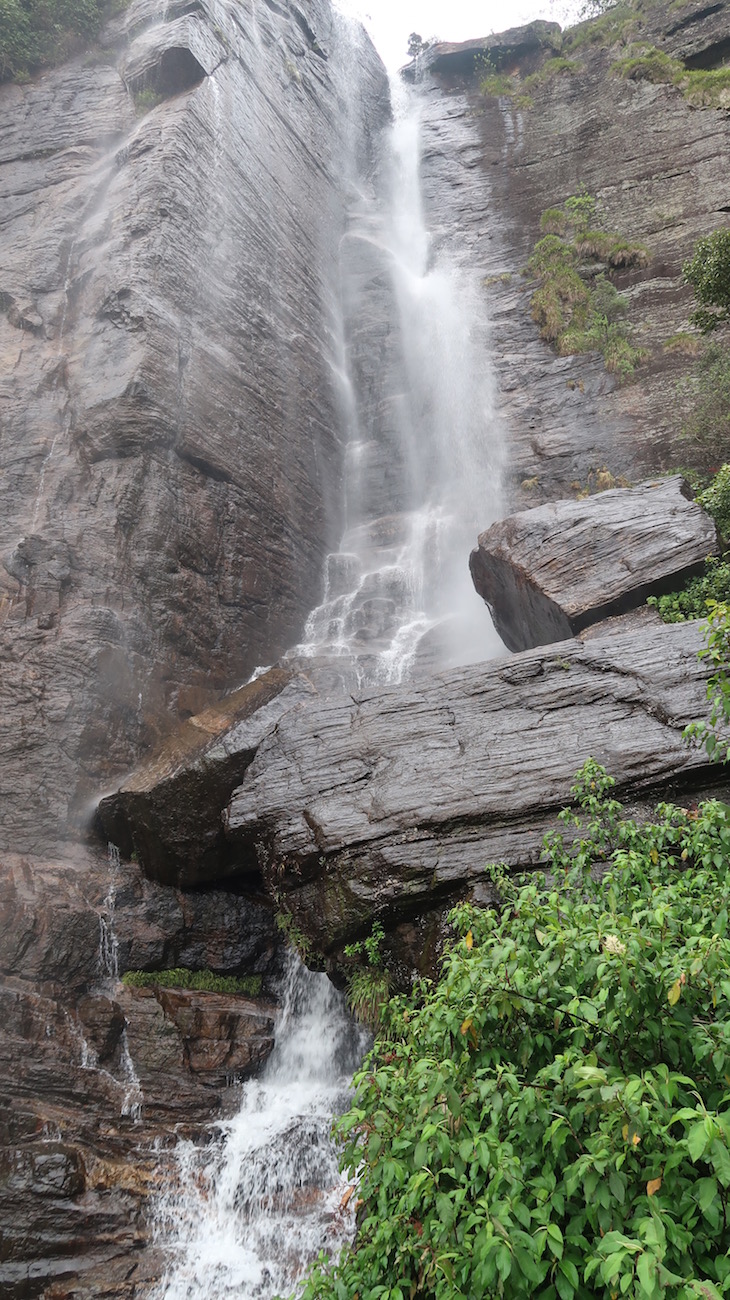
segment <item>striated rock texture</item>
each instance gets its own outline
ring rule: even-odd
[[[195,1137],[235,1104],[227,1080],[248,1076],[271,1051],[274,1007],[269,1000],[178,990],[125,988],[114,970],[190,967],[229,973],[258,971],[269,987],[278,970],[278,946],[269,907],[253,900],[215,891],[185,894],[146,882],[136,866],[76,848],[73,854],[40,862],[17,855],[3,855],[0,877],[0,1190],[0,1293],[10,1300],[39,1296],[140,1297],[159,1274],[163,1263],[149,1247],[148,1198],[163,1188],[169,1172],[167,1154],[175,1131]]]
[[[90,794],[122,772],[166,729],[280,654],[297,636],[319,592],[323,559],[337,537],[342,446],[335,329],[339,242],[345,223],[346,183],[372,166],[371,143],[389,113],[382,65],[364,36],[335,20],[325,0],[311,0],[306,16],[294,5],[218,10],[172,3],[163,9],[138,0],[106,35],[107,49],[23,86],[0,86],[0,192],[5,215],[0,231],[1,468],[6,486],[0,534],[0,652],[4,661],[0,757],[0,844],[34,852],[86,818]],[[44,817],[36,816],[40,770]]]
[[[704,641],[699,624],[649,625],[583,642],[571,640],[487,664],[473,665],[409,685],[336,696],[311,691],[260,735],[257,751],[225,813],[226,846],[219,845],[219,873],[262,871],[265,886],[316,950],[338,960],[347,941],[367,933],[376,918],[395,931],[392,956],[402,971],[434,968],[436,940],[449,905],[469,892],[485,897],[484,865],[493,861],[524,869],[539,863],[542,838],[569,797],[575,771],[589,756],[600,760],[616,778],[620,796],[631,797],[669,786],[680,792],[718,779],[703,750],[690,749],[681,741],[684,726],[704,713],[707,669],[696,656]],[[125,788],[105,801],[105,817],[125,817],[146,871],[157,874],[160,843],[170,823],[165,773],[156,788],[153,767],[141,771],[134,800]],[[190,884],[196,866],[182,850],[177,873]],[[216,865],[210,856],[197,864],[197,879],[204,882]],[[171,868],[175,846],[170,836],[163,845],[165,869]],[[212,816],[201,788],[200,818]],[[220,749],[235,750],[234,727]],[[189,757],[194,771],[200,757]]]
[[[335,952],[356,933],[367,932],[374,918],[409,919],[458,897],[483,879],[484,864],[501,861],[514,868],[538,863],[543,833],[553,824],[556,811],[569,802],[574,772],[590,755],[603,763],[616,779],[619,795],[708,779],[707,755],[682,743],[683,726],[704,712],[707,669],[696,658],[703,641],[698,624],[651,627],[582,643],[573,640],[504,660],[463,668],[410,686],[363,694],[349,701],[324,700],[287,715],[261,746],[227,812],[227,834],[262,863],[266,880],[291,911],[296,924],[326,953]]]
[[[234,1102],[226,1081],[247,1076],[271,1050],[273,1003],[220,995],[125,989],[116,970],[186,966],[233,974],[258,972],[273,991],[281,953],[269,900],[230,891],[183,893],[144,882],[136,862],[121,865],[85,840],[97,798],[183,720],[198,717],[193,731],[213,744],[220,725],[213,703],[296,640],[320,589],[323,558],[338,538],[343,448],[338,310],[340,242],[354,185],[367,190],[389,108],[385,72],[365,35],[335,16],[327,1],[239,5],[133,0],[89,54],[22,85],[0,85],[0,471],[4,483],[0,533],[0,1073],[0,1293],[10,1300],[143,1296],[161,1266],[150,1246],[145,1200],[166,1178],[166,1149],[176,1128],[197,1137]],[[218,788],[214,825],[195,827],[202,845],[220,835],[220,809],[246,768],[240,754]],[[274,710],[289,673],[248,690]]]
[[[713,68],[727,59],[730,3],[693,1],[674,8],[647,5],[613,42],[593,26],[577,46],[567,31],[559,41],[553,33],[540,56],[533,41],[522,57],[511,57],[520,44],[515,33],[430,50],[421,85],[425,108],[423,176],[427,213],[438,230],[444,210],[458,209],[462,241],[481,265],[489,287],[499,412],[507,432],[507,475],[513,510],[591,487],[602,470],[631,482],[692,459],[692,448],[678,443],[683,407],[674,387],[693,369],[692,343],[674,337],[687,330],[694,297],[680,273],[698,238],[726,223],[730,202],[730,176],[726,164],[730,143],[730,117],[725,109],[687,103],[679,87],[626,78],[610,71],[633,44],[652,45],[696,68]],[[541,232],[540,215],[582,188],[597,197],[604,226],[648,247],[649,265],[612,274],[616,287],[627,294],[636,343],[646,350],[646,359],[631,382],[619,383],[596,353],[558,357],[540,338],[529,309],[534,286],[522,273]],[[494,97],[480,94],[484,55],[514,80],[515,95]],[[554,53],[568,59],[570,67],[550,74],[548,63]],[[547,67],[548,73],[524,85],[527,75]]]
[[[117,794],[102,800],[96,815],[104,834],[126,855],[137,854],[148,874],[164,883],[193,884],[209,877],[220,880],[226,873],[226,857],[221,812],[235,786],[240,782],[262,739],[276,726],[281,717],[315,689],[307,678],[286,668],[274,668],[183,725],[148,763],[135,771]]]
[[[650,481],[631,489],[609,490],[580,501],[558,501],[505,518],[482,533],[469,561],[475,588],[490,607],[496,627],[508,648],[517,651],[567,638],[604,619],[615,617],[642,604],[648,595],[679,588],[686,579],[702,571],[706,557],[717,553],[718,541],[714,522],[691,497],[687,484],[679,477]]]

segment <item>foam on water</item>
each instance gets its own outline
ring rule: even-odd
[[[262,1300],[290,1292],[307,1263],[324,1247],[335,1254],[353,1232],[352,1211],[343,1206],[349,1186],[339,1173],[331,1131],[333,1117],[346,1104],[349,1078],[363,1051],[365,1041],[348,1018],[343,1000],[324,975],[312,974],[292,954],[285,982],[274,1050],[261,1077],[244,1084],[239,1114],[220,1126],[214,1141],[203,1148],[184,1140],[176,1148],[176,1175],[156,1210],[155,1230],[169,1258],[168,1272],[151,1300]]]

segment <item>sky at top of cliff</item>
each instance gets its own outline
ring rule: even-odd
[[[540,18],[559,22],[563,25],[575,21],[581,4],[575,0],[460,0],[337,0],[339,8],[363,21],[388,69],[395,70],[407,61],[408,36],[415,31],[425,40],[463,41],[506,30]]]

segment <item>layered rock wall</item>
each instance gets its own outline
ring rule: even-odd
[[[0,183],[6,215],[0,230],[0,346],[4,373],[0,453],[6,488],[0,534],[3,680],[1,842],[30,851],[64,834],[67,820],[84,822],[90,792],[125,768],[165,729],[282,652],[296,637],[319,592],[323,557],[338,535],[342,433],[337,381],[338,253],[350,180],[373,164],[371,145],[388,113],[385,75],[365,38],[335,21],[326,3],[311,3],[306,19],[295,6],[187,10],[139,2],[106,35],[107,48],[28,84],[0,88]],[[36,807],[41,772],[43,816]]]
[[[320,591],[323,557],[339,536],[343,446],[339,248],[355,183],[368,188],[389,106],[385,73],[365,34],[335,17],[328,3],[160,4],[137,0],[104,31],[100,47],[23,85],[0,85],[0,468],[4,486],[0,538],[0,1095],[0,1292],[10,1300],[43,1296],[142,1296],[162,1265],[150,1246],[146,1201],[167,1175],[165,1148],[176,1125],[190,1132],[223,1114],[236,1094],[226,1083],[254,1071],[271,1049],[274,1006],[231,995],[123,988],[116,971],[186,966],[263,977],[265,993],[274,990],[280,952],[270,904],[234,892],[185,894],[146,883],[135,862],[120,864],[88,835],[95,799],[177,723],[209,705],[295,641]]]

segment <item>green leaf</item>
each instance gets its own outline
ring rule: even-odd
[[[704,1121],[694,1124],[687,1135],[687,1148],[691,1159],[695,1163],[703,1156],[709,1144],[709,1138],[706,1130]]]

